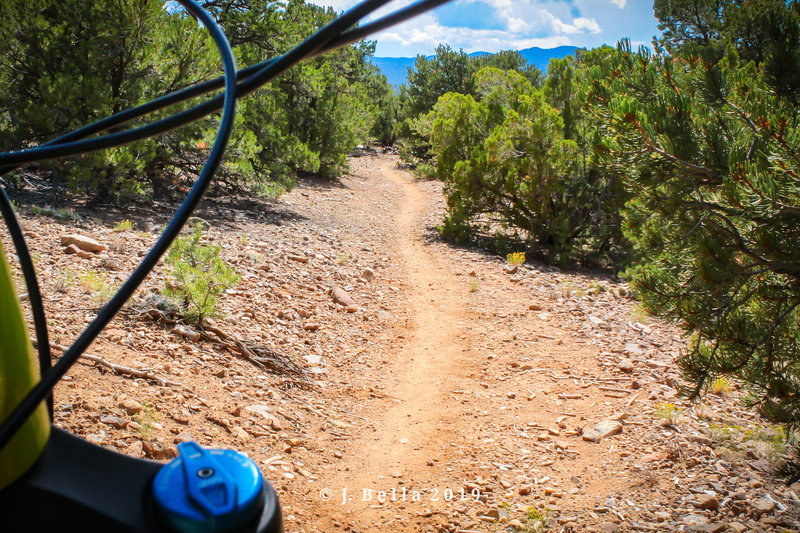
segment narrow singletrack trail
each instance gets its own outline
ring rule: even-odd
[[[463,284],[442,263],[446,260],[425,245],[422,220],[428,201],[427,195],[419,189],[407,173],[399,170],[390,161],[382,160],[378,172],[396,187],[402,201],[397,221],[397,254],[406,270],[405,286],[410,298],[409,308],[410,318],[398,328],[398,351],[391,356],[390,370],[385,373],[387,401],[366,417],[374,424],[375,431],[352,445],[348,460],[338,466],[339,475],[327,482],[333,492],[334,513],[344,508],[368,531],[418,531],[417,526],[393,519],[393,506],[401,508],[411,495],[402,496],[403,488],[423,493],[428,507],[436,507],[437,499],[431,500],[431,491],[438,490],[429,463],[459,437],[460,411],[453,406],[452,394],[476,363],[470,348],[470,339],[463,326],[471,317],[463,297]],[[378,491],[386,491],[389,505],[380,505]]]
[[[585,323],[577,333],[574,321],[556,317],[586,316],[594,312],[559,296],[547,273],[514,273],[478,251],[454,248],[430,236],[437,185],[414,180],[410,174],[398,169],[395,158],[371,157],[357,161],[351,183],[364,210],[360,215],[350,210],[341,220],[342,225],[365,224],[365,217],[379,217],[372,224],[390,224],[392,255],[398,266],[395,281],[402,287],[395,299],[404,300],[404,319],[394,324],[385,353],[374,354],[384,365],[348,365],[342,382],[356,388],[379,391],[379,396],[339,397],[339,403],[364,420],[341,441],[342,454],[325,464],[317,485],[306,493],[304,501],[315,510],[302,531],[398,532],[497,531],[498,507],[507,504],[511,515],[524,516],[528,508],[557,512],[563,504],[571,509],[593,509],[599,499],[632,483],[621,475],[620,462],[627,455],[616,438],[593,444],[581,439],[582,428],[603,418],[618,417],[642,399],[619,388],[610,399],[607,389],[628,378],[607,374],[602,365],[610,353],[601,351],[600,340],[609,330],[600,328],[587,335]],[[385,214],[370,208],[382,195],[393,198],[394,211]],[[565,524],[574,519],[567,513]]]

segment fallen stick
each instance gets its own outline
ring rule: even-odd
[[[602,386],[598,386],[599,389],[603,391],[611,392],[615,392],[622,393],[627,395],[631,391],[628,389],[624,389],[613,387]]]
[[[639,397],[639,393],[637,392],[626,404],[627,407],[630,407],[635,400]]]
[[[164,385],[183,387],[183,385],[179,383],[159,377],[149,372],[113,363],[99,356],[84,353],[79,357],[97,363],[104,367],[120,374],[152,380]],[[51,341],[50,346],[59,350],[63,353],[69,348]],[[30,339],[35,347],[38,344],[36,339]]]

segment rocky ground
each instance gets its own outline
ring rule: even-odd
[[[255,202],[241,199],[205,202],[199,215],[210,223],[210,239],[223,245],[223,257],[240,273],[243,281],[224,295],[215,327],[229,336],[227,343],[154,318],[143,303],[165,287],[164,269],[157,269],[127,308],[89,349],[104,361],[82,360],[56,390],[56,424],[95,442],[131,455],[166,461],[174,456],[176,444],[186,440],[242,450],[255,459],[279,493],[288,532],[445,531],[449,532],[550,531],[789,531],[798,529],[798,486],[787,487],[773,477],[774,460],[783,452],[784,434],[740,405],[737,384],[721,381],[696,405],[678,396],[680,380],[673,361],[687,346],[677,330],[640,312],[623,284],[603,275],[564,272],[534,263],[514,269],[504,259],[476,249],[454,247],[439,241],[434,230],[444,207],[438,183],[416,181],[398,168],[395,156],[366,152],[351,160],[352,172],[335,183],[305,182],[276,202]],[[40,272],[54,344],[69,345],[150,246],[168,215],[168,208],[45,210],[32,198],[21,197],[19,211]],[[267,368],[257,366],[234,347],[261,345],[274,359]],[[71,251],[62,237],[75,234],[91,237],[106,249],[87,253],[79,241]],[[302,375],[286,373],[292,362],[303,369]],[[130,229],[118,225],[126,218],[134,222]]]

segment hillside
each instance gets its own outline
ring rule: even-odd
[[[624,284],[605,276],[565,272],[531,262],[513,270],[502,258],[441,242],[433,229],[445,209],[439,182],[414,181],[391,155],[364,153],[350,160],[351,173],[334,182],[305,181],[281,199],[266,205],[240,199],[208,200],[198,214],[211,224],[213,240],[223,246],[223,256],[243,277],[240,285],[224,294],[216,327],[249,346],[268,346],[272,365],[259,368],[228,343],[161,319],[143,304],[165,284],[161,265],[130,304],[89,350],[122,373],[84,358],[55,390],[55,424],[91,441],[132,456],[166,460],[175,456],[177,444],[192,438],[204,445],[247,451],[279,493],[288,532],[530,532],[537,523],[550,531],[778,531],[798,528],[797,484],[787,488],[774,478],[771,461],[783,450],[774,428],[736,402],[742,393],[734,384],[694,405],[677,395],[682,384],[673,360],[687,345],[673,326],[641,315]],[[21,197],[20,215],[28,238],[39,260],[54,343],[67,346],[97,310],[97,302],[124,278],[151,243],[167,212],[142,208],[94,210],[78,206],[69,221],[36,214],[35,204]],[[109,247],[103,254],[67,255],[57,237],[73,233],[90,235]],[[113,231],[117,221],[128,218],[140,225],[140,231]]]
[[[391,85],[396,89],[406,81],[408,68],[413,67],[416,58],[402,57],[374,57],[371,62],[377,66],[386,77]],[[519,52],[529,63],[534,65],[542,71],[546,71],[551,58],[562,58],[574,53],[577,47],[571,46],[562,46],[550,49],[546,49],[535,47],[519,50]],[[488,52],[474,52],[469,54],[471,57],[488,54]],[[431,59],[434,56],[426,56]]]

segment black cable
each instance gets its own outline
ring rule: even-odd
[[[0,428],[0,450],[18,429],[102,330],[130,297],[166,251],[199,202],[220,162],[232,128],[235,100],[259,88],[300,61],[347,45],[447,2],[449,0],[424,0],[364,26],[350,31],[345,30],[373,11],[386,4],[390,0],[366,0],[324,27],[283,56],[237,71],[225,36],[211,16],[191,0],[178,1],[205,23],[221,52],[226,76],[178,91],[76,130],[33,149],[0,155],[0,176],[25,163],[98,150],[143,139],[186,124],[223,108],[223,116],[217,138],[208,159],[191,191],[158,241],[117,293],[100,311],[95,319],[46,374],[42,373],[42,379],[14,410]],[[74,141],[220,87],[224,79],[225,93],[190,109],[149,125],[95,139]],[[49,347],[43,308],[34,269],[24,239],[13,240],[21,262],[27,257],[31,272],[25,273],[26,284],[33,285],[31,305],[37,307],[40,319],[37,323],[37,338],[40,350],[40,366],[50,364]],[[0,197],[0,210],[10,227],[19,226],[7,197],[3,193]],[[235,81],[253,72],[238,85]],[[42,346],[46,346],[47,357],[43,357]],[[40,333],[38,324],[45,325]],[[22,237],[21,228],[17,234]]]
[[[0,167],[4,167],[1,172],[32,162],[71,156],[138,141],[182,126],[219,110],[222,106],[222,96],[217,97],[194,107],[151,124],[89,140],[77,140],[169,106],[206,93],[218,88],[221,84],[221,77],[164,96],[135,108],[127,110],[74,131],[35,148],[0,154]],[[342,33],[319,48],[305,47],[305,54],[299,51],[311,38],[306,40],[284,56],[266,61],[241,70],[236,76],[241,79],[243,75],[253,73],[236,86],[236,97],[240,98],[256,90],[289,68],[298,61],[325,53],[345,46],[448,2],[450,0],[424,0],[364,26]],[[374,8],[366,5],[372,2],[364,2],[319,31],[312,38],[349,15],[364,17],[390,0],[376,0]],[[288,67],[273,69],[284,60],[291,61]],[[369,12],[356,15],[355,11],[362,7]],[[339,26],[348,27],[344,21]],[[350,25],[358,21],[356,17]]]
[[[111,320],[149,273],[180,231],[201,199],[221,161],[233,127],[236,101],[235,92],[236,68],[232,50],[222,30],[210,15],[193,0],[178,0],[186,9],[200,20],[209,32],[219,51],[223,63],[225,82],[223,113],[216,139],[206,162],[190,192],[154,246],[114,296],[100,311],[97,316],[50,370],[23,399],[0,427],[0,450],[6,445],[68,370],[73,365],[88,346]]]
[[[50,369],[52,365],[46,317],[41,292],[32,258],[24,238],[23,232],[10,201],[4,189],[0,188],[0,211],[5,221],[14,246],[16,251],[26,288],[31,309],[37,343],[37,348],[40,377],[46,374]],[[49,417],[53,420],[53,395],[51,391],[47,399],[47,406]]]

